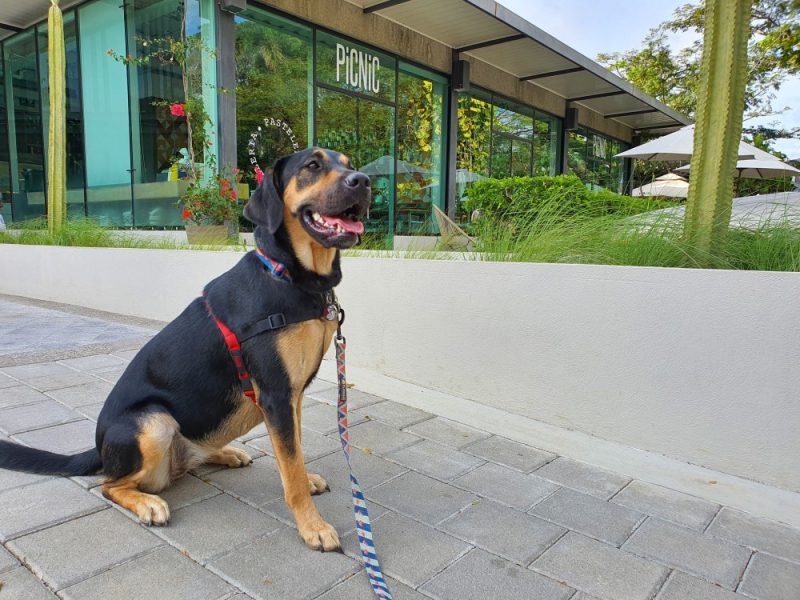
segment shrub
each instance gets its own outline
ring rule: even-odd
[[[575,217],[597,217],[611,215],[629,215],[673,205],[668,202],[620,195],[609,191],[591,191],[576,175],[558,175],[560,176],[516,177],[501,179],[483,179],[472,184],[466,206],[468,211],[481,210],[483,220],[496,223],[501,222],[518,226],[527,223],[540,212],[546,212],[557,220],[568,220]]]

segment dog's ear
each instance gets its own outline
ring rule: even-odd
[[[276,161],[273,167],[269,169],[261,184],[256,189],[243,209],[243,216],[256,225],[265,227],[270,234],[274,234],[278,229],[283,221],[283,207],[282,190],[280,189],[281,171],[286,159],[282,158]]]

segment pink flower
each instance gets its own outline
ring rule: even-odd
[[[185,108],[183,104],[179,103],[174,103],[170,105],[170,112],[172,116],[177,117],[184,117],[186,113],[185,112]]]
[[[264,174],[260,167],[256,166],[255,169],[255,176],[257,184],[261,184],[264,178]]]
[[[191,211],[187,209],[184,209],[182,212],[182,218],[185,220],[190,219],[192,215]]]

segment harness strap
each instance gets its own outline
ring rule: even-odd
[[[245,367],[241,351],[241,345],[234,332],[214,314],[209,302],[205,302],[207,310],[221,332],[237,371],[237,375],[245,395],[256,405],[258,401],[249,373]]]

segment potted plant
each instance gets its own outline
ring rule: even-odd
[[[242,175],[238,169],[223,169],[218,173],[212,156],[205,162],[210,174],[205,181],[197,179],[190,182],[183,196],[178,202],[181,207],[188,241],[192,244],[223,244],[236,237],[238,233],[238,221],[241,214],[242,206],[237,192]]]

